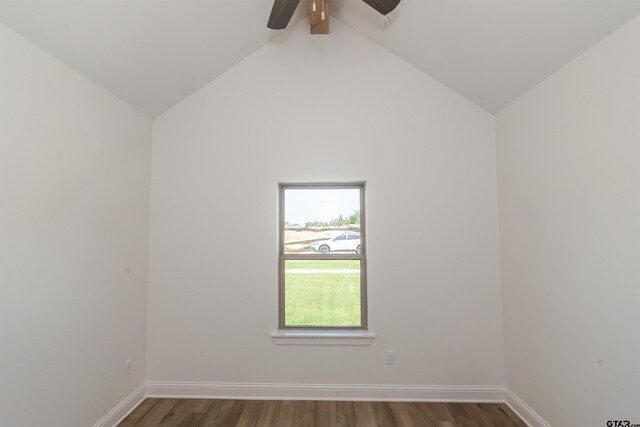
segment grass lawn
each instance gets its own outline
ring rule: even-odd
[[[285,322],[287,326],[359,326],[361,322],[360,309],[360,273],[285,273]],[[285,270],[359,270],[359,261],[328,260],[326,261],[286,261]]]

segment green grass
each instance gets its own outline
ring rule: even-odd
[[[361,321],[360,304],[360,274],[348,273],[315,273],[307,274],[285,273],[285,322],[287,326],[360,326]],[[285,270],[295,269],[332,270],[350,270],[359,269],[359,261],[329,261],[287,261]]]

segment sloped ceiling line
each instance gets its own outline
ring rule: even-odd
[[[0,0],[0,22],[139,110],[154,118],[211,81],[269,42],[286,43],[288,33],[268,30],[265,25],[272,6],[272,0],[139,0],[135,1],[19,0]],[[387,29],[379,26],[377,13],[361,0],[334,0],[332,14],[343,23],[492,113],[497,112],[616,29],[640,13],[640,0],[404,0],[391,15],[392,23]],[[304,19],[304,8],[298,8],[289,28]]]

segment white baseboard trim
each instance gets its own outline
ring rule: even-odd
[[[508,388],[501,386],[433,386],[411,385],[357,385],[256,383],[212,383],[190,382],[150,381],[139,387],[96,423],[92,427],[115,427],[123,420],[146,398],[196,398],[219,399],[268,400],[324,400],[444,402],[506,403],[529,427],[552,427],[547,422]]]
[[[500,386],[427,386],[405,385],[361,385],[307,384],[225,383],[177,382],[149,381],[147,385],[147,397],[174,398],[242,399],[275,400],[340,400],[363,401],[385,401],[460,402],[505,402],[504,387]]]
[[[508,406],[522,419],[531,427],[552,427],[545,420],[523,401],[508,388],[504,386],[505,400]]]
[[[93,427],[112,427],[117,425],[122,421],[147,397],[146,384],[142,384],[108,413],[93,425]]]

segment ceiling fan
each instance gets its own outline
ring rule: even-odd
[[[271,29],[278,30],[286,28],[294,13],[300,1],[301,0],[274,0],[273,7],[268,22],[267,27]],[[362,0],[368,5],[383,15],[387,15],[397,7],[401,0]],[[322,21],[325,21],[325,13],[323,9],[322,13]],[[315,2],[313,2],[313,12],[316,12]],[[324,0],[322,3],[323,8],[325,2],[328,3],[328,0]],[[321,0],[316,0],[319,4]]]

